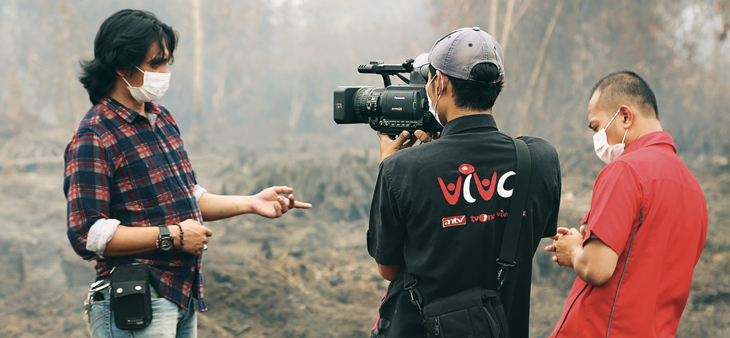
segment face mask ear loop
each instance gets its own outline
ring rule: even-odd
[[[122,76],[122,78],[124,81],[128,86],[128,88],[133,88],[126,79]]]
[[[434,113],[435,111],[438,115],[437,110],[437,106],[441,96],[441,92],[440,94],[438,89],[437,87],[437,95],[438,93],[437,99],[434,106]],[[443,76],[441,79],[441,88],[443,91]],[[438,76],[438,73],[437,74]]]
[[[627,133],[628,133],[628,129],[626,129],[625,133],[622,140],[622,144],[625,144],[625,141],[624,143]]]
[[[124,76],[122,76],[122,78],[128,86],[128,87],[132,87],[134,86],[130,86],[132,85],[126,80]],[[134,67],[137,69],[144,74],[145,74],[145,71],[142,70],[137,66]]]
[[[425,88],[426,88],[427,92],[429,87],[430,88],[431,83],[434,81],[437,76],[437,74],[435,74],[428,82]]]
[[[616,117],[619,114],[620,110],[621,109],[619,109],[612,118],[606,126],[605,128],[604,126],[604,130],[607,130],[608,127]]]
[[[436,79],[437,75],[438,74],[434,74],[434,75],[428,82],[425,88],[426,88],[427,93],[429,89],[431,84]],[[428,98],[429,102],[429,110],[431,109],[430,104],[430,97]],[[428,96],[428,92],[426,95]],[[435,112],[435,108],[434,106],[434,110]]]

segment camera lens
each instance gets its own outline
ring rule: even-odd
[[[358,118],[363,119],[379,116],[380,103],[379,100],[385,88],[365,87],[357,91],[354,96],[354,108],[355,114]]]

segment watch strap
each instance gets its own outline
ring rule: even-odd
[[[162,226],[158,226],[160,233],[156,242],[157,249],[160,251],[166,252],[171,251],[174,246],[174,240],[170,233],[168,225],[160,225]],[[172,245],[171,245],[169,249],[165,249],[161,246],[164,240],[169,240]]]
[[[170,236],[171,233],[170,233],[168,225],[162,225],[158,226],[160,233],[159,237],[157,238],[162,238],[167,235],[168,236]]]

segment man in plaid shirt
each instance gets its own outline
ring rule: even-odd
[[[273,219],[293,208],[311,208],[310,204],[296,201],[292,195],[293,189],[285,186],[271,187],[251,196],[224,196],[211,194],[197,184],[196,177],[184,148],[176,122],[166,108],[153,102],[161,97],[169,86],[170,73],[167,65],[172,63],[178,35],[171,27],[159,21],[153,13],[136,10],[121,10],[105,20],[96,36],[93,61],[82,62],[83,73],[80,80],[88,92],[93,106],[81,121],[65,151],[64,191],[67,199],[67,235],[74,250],[86,260],[96,260],[97,277],[86,303],[86,318],[91,337],[131,336],[132,332],[117,328],[110,311],[108,280],[113,267],[134,264],[149,265],[153,315],[151,325],[133,332],[135,337],[197,337],[197,324],[195,310],[207,311],[203,297],[202,258],[212,231],[201,223],[252,212]]]

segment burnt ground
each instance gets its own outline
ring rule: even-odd
[[[371,152],[346,152],[328,155],[327,160],[313,160],[306,157],[264,155],[242,151],[225,156],[191,153],[201,183],[212,192],[250,194],[273,184],[285,184],[297,188],[297,197],[316,205],[313,210],[293,212],[274,220],[248,215],[209,224],[215,233],[205,257],[204,274],[209,312],[199,315],[199,336],[204,337],[367,337],[376,316],[377,307],[387,285],[379,276],[365,248],[368,209],[377,170],[377,155]],[[62,149],[39,145],[47,161],[14,161],[0,163],[0,229],[4,235],[0,239],[0,323],[0,337],[85,337],[82,300],[93,277],[92,263],[84,262],[72,252],[65,236],[65,204],[61,189],[62,163],[54,160]],[[710,224],[706,248],[695,271],[691,294],[679,328],[678,337],[730,337],[730,222],[730,167],[709,160],[690,163],[705,192],[710,212]],[[553,266],[549,255],[539,250],[535,257],[532,301],[531,330],[533,337],[546,337],[557,321],[575,275],[572,271]],[[564,171],[560,226],[574,226],[588,208],[593,180],[599,166]],[[580,160],[563,159],[563,167],[579,167]],[[37,151],[26,153],[26,157],[35,158]]]

